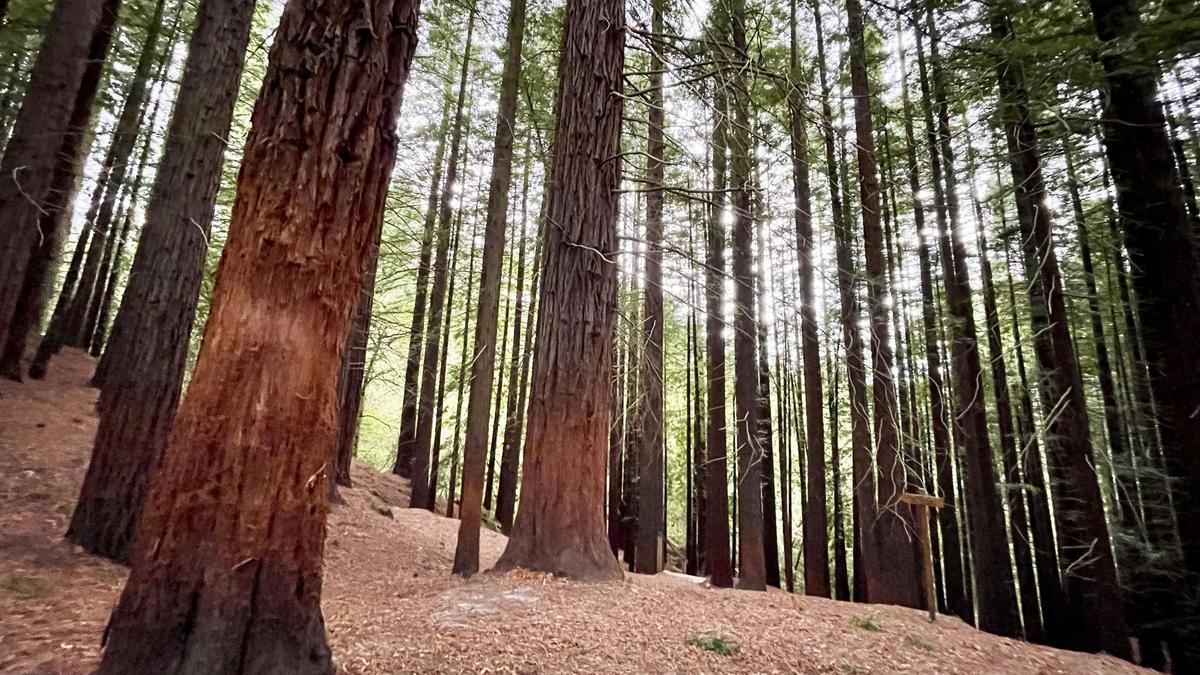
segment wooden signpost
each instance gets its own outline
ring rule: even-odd
[[[929,527],[930,523],[929,510],[944,507],[944,500],[939,497],[917,493],[903,493],[899,500],[913,506],[917,516],[917,534],[921,550],[921,563],[923,574],[925,596],[931,623],[936,620],[937,606],[934,582],[933,563]]]

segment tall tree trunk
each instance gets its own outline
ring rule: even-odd
[[[639,516],[634,572],[657,574],[665,561],[661,553],[665,542],[664,464],[663,397],[663,344],[664,338],[662,272],[664,153],[663,64],[659,50],[651,49],[649,59],[647,111],[647,178],[645,235],[646,239],[642,324],[641,328],[644,350],[639,376],[642,383],[640,446],[638,450],[639,474]],[[664,0],[651,0],[651,31],[658,40],[662,38]]]
[[[73,111],[78,108],[76,102],[85,84],[85,75],[97,55],[107,54],[107,43],[119,4],[118,0],[57,0],[47,31],[29,78],[28,88],[0,163],[0,345],[5,345],[15,316],[27,269],[39,243],[40,219],[53,195],[55,169],[65,144],[71,143]],[[102,41],[104,49],[96,49]]]
[[[873,473],[870,466],[871,434],[862,339],[858,324],[861,312],[857,297],[855,262],[852,247],[852,231],[848,223],[845,205],[841,166],[836,156],[835,139],[830,102],[831,94],[826,72],[826,60],[820,4],[815,1],[813,5],[817,37],[818,69],[822,91],[821,112],[837,263],[837,284],[850,397],[851,441],[853,464],[853,496],[852,519],[854,535],[854,568],[855,600],[864,601],[866,580],[878,576],[879,558],[874,554],[873,533],[869,524],[875,520],[875,490]],[[838,419],[835,415],[830,422],[836,427]]]
[[[974,147],[967,144],[968,178],[975,222],[977,246],[984,303],[989,360],[996,411],[996,423],[1000,443],[1004,477],[1004,490],[1009,513],[1009,530],[1020,595],[1022,623],[1026,640],[1041,641],[1044,637],[1042,618],[1039,611],[1038,592],[1030,547],[1030,534],[1023,487],[1024,481],[1020,468],[1020,455],[1013,419],[1013,411],[1005,361],[1001,327],[987,237],[982,208],[975,191],[976,177]]]
[[[435,403],[440,358],[441,328],[449,278],[449,256],[455,209],[455,192],[459,182],[459,166],[464,124],[464,116],[476,10],[472,7],[469,14],[459,82],[458,95],[444,185],[441,193],[432,283],[429,294],[428,324],[423,336],[422,378],[419,391],[415,443],[412,447],[411,466],[411,508],[429,508],[431,502],[429,487],[430,463],[437,407]]]
[[[334,449],[332,456],[333,480],[329,481],[332,499],[338,499],[336,486],[351,487],[351,462],[356,449],[362,409],[373,306],[380,242],[376,240],[369,251],[362,286],[357,298],[354,319],[349,330],[338,378],[338,418]]]
[[[704,556],[712,585],[719,587],[730,587],[734,583],[730,547],[729,509],[727,474],[726,352],[724,315],[725,251],[727,237],[723,220],[726,206],[726,155],[728,144],[728,112],[726,87],[719,77],[714,83],[714,108],[712,128],[712,163],[713,177],[710,212],[707,227],[705,268],[707,420],[704,489],[707,495],[704,538],[705,544]]]
[[[957,489],[953,477],[955,450],[948,420],[946,401],[949,390],[943,377],[943,367],[939,341],[936,298],[932,272],[932,257],[926,233],[925,206],[920,196],[920,178],[912,116],[909,109],[907,88],[902,88],[909,185],[913,200],[914,221],[916,225],[922,299],[922,317],[930,409],[936,483],[946,506],[938,511],[939,537],[943,553],[942,587],[947,609],[969,623],[974,622],[974,612],[967,592],[969,567],[962,551],[958,520],[955,509]],[[917,54],[932,179],[936,200],[941,201],[941,162],[932,115],[931,96],[920,30],[917,30]]]
[[[867,599],[873,603],[919,607],[921,603],[914,546],[907,534],[913,527],[911,506],[898,500],[908,484],[900,455],[896,415],[898,410],[893,369],[894,356],[890,342],[889,317],[885,302],[886,274],[880,218],[880,201],[864,37],[864,17],[859,0],[847,0],[846,6],[850,47],[850,60],[864,249],[866,261],[867,305],[871,337],[873,413],[876,449],[878,513],[873,521],[862,521],[861,526],[875,530],[873,554],[889,562],[867,578]]]
[[[206,0],[200,5],[176,102],[129,279],[105,353],[105,380],[98,404],[100,416],[93,453],[67,536],[86,550],[118,560],[129,560],[134,531],[152,478],[158,468],[178,405],[218,186],[253,13],[254,0]]]
[[[975,574],[975,598],[980,629],[1003,635],[1019,635],[1021,631],[1004,515],[997,484],[998,480],[990,438],[985,401],[984,385],[965,246],[961,235],[957,180],[947,97],[938,45],[939,36],[932,7],[926,4],[926,28],[929,34],[934,95],[936,100],[938,144],[943,165],[945,218],[939,218],[939,224],[947,303],[952,319],[950,323],[952,366],[956,403],[953,417],[964,446],[962,470],[971,557]]]
[[[612,412],[609,381],[616,292],[616,266],[609,256],[615,255],[618,206],[619,163],[611,160],[619,153],[622,106],[621,92],[624,55],[624,13],[622,0],[568,0],[559,68],[559,84],[551,185],[546,214],[545,256],[521,490],[522,499],[506,549],[497,564],[499,570],[524,567],[586,580],[621,579],[621,569],[610,551],[605,534],[603,509],[608,427]]]
[[[526,271],[526,238],[524,230],[526,221],[523,217],[515,242],[519,248],[516,274],[511,336],[512,346],[509,362],[509,383],[507,397],[498,489],[496,504],[496,519],[505,533],[510,532],[515,513],[520,455],[518,418],[520,414],[518,407],[519,392],[522,388],[520,378],[520,366],[522,358],[522,318],[524,299],[524,279]],[[525,165],[527,177],[530,157],[527,151]]]
[[[443,96],[442,116],[438,130],[419,253],[414,301],[409,330],[409,341],[406,354],[403,396],[394,473],[403,477],[411,477],[413,454],[416,442],[418,399],[420,387],[422,349],[425,339],[426,310],[428,299],[428,287],[434,239],[439,211],[439,201],[446,144],[454,101],[451,97],[454,65],[452,58],[448,63]]]
[[[730,135],[730,187],[733,196],[732,271],[734,287],[735,422],[736,426],[738,523],[738,588],[750,590],[765,590],[766,580],[763,523],[761,447],[758,440],[758,379],[756,353],[757,331],[753,243],[755,227],[752,201],[750,92],[743,68],[738,65],[748,58],[746,31],[745,0],[732,0],[728,9],[732,30],[732,51],[728,56],[734,63],[732,70],[724,74],[732,92],[732,129]]]
[[[489,187],[486,228],[474,341],[463,470],[463,498],[460,510],[460,523],[453,569],[455,573],[469,576],[478,570],[479,533],[487,435],[486,419],[491,399],[496,356],[495,351],[501,270],[512,169],[512,152],[520,79],[526,5],[525,0],[512,0],[510,4],[506,51],[493,148],[493,164]],[[505,448],[517,442],[509,433],[512,423],[506,425]]]
[[[1097,35],[1107,46],[1101,56],[1107,87],[1103,121],[1104,143],[1116,189],[1116,199],[1132,269],[1151,388],[1161,415],[1160,433],[1169,476],[1174,483],[1172,495],[1180,527],[1188,602],[1200,602],[1200,519],[1200,465],[1195,456],[1195,440],[1200,437],[1200,297],[1200,274],[1193,231],[1185,210],[1161,110],[1156,101],[1157,62],[1142,50],[1137,38],[1142,28],[1138,4],[1128,0],[1090,0]],[[1188,636],[1177,640],[1176,667],[1186,669],[1200,665],[1200,647],[1193,628]]]
[[[157,0],[150,20],[148,33],[135,67],[130,88],[126,96],[113,133],[112,142],[104,158],[101,171],[106,177],[104,188],[96,191],[102,198],[96,207],[94,217],[85,225],[94,233],[77,288],[56,337],[64,344],[84,348],[89,348],[97,324],[112,254],[119,237],[116,217],[118,200],[124,193],[125,182],[132,164],[131,160],[145,112],[145,105],[151,71],[157,59],[158,41],[162,28],[163,0]],[[41,367],[48,365],[39,361]]]
[[[323,483],[336,436],[336,379],[371,250],[379,235],[396,144],[394,126],[417,39],[417,3],[376,0],[372,2],[291,2],[284,12],[252,122],[204,343],[139,531],[131,574],[109,626],[100,672],[333,673],[320,604],[327,489]]]
[[[804,93],[800,90],[802,80],[797,52],[795,5],[794,0],[791,4],[791,78],[788,97],[794,198],[794,216],[798,254],[800,291],[800,336],[803,365],[806,470],[803,530],[804,580],[805,594],[830,598],[828,522],[823,411],[824,399],[821,374],[821,362],[815,302],[816,266],[814,262],[815,241],[812,220],[810,173],[806,119],[807,109]]]
[[[117,5],[111,1],[104,4],[102,15],[88,46],[87,65],[78,84],[66,132],[61,138],[61,145],[55,158],[48,190],[36,216],[39,237],[28,260],[21,282],[20,292],[8,323],[7,337],[0,329],[0,375],[19,381],[21,377],[21,361],[25,354],[29,336],[41,318],[47,296],[47,280],[70,229],[71,209],[87,153],[84,145],[92,115],[92,105],[102,77],[103,66],[116,21]],[[0,313],[4,309],[0,298]]]
[[[1071,338],[1061,276],[1051,238],[1050,213],[1044,205],[1044,187],[1035,128],[1028,105],[1028,94],[1020,64],[1008,58],[997,63],[1001,114],[1009,151],[1024,250],[1036,354],[1042,373],[1042,390],[1046,411],[1055,411],[1047,419],[1048,452],[1055,499],[1056,530],[1071,617],[1054,617],[1054,621],[1070,626],[1064,635],[1068,645],[1079,649],[1102,650],[1127,659],[1130,653],[1120,591],[1091,446],[1088,419],[1074,347]],[[1011,22],[1001,8],[993,9],[990,17],[993,40],[1000,46],[1013,38]]]

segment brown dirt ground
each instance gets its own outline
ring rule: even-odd
[[[478,576],[468,582],[448,575],[458,521],[398,506],[407,503],[407,484],[394,477],[356,466],[356,488],[342,491],[348,503],[334,509],[329,520],[323,605],[331,644],[340,670],[349,673],[422,672],[719,672],[884,673],[1132,673],[1140,670],[1112,657],[1081,654],[1035,646],[978,632],[956,619],[944,617],[931,625],[921,612],[893,607],[844,603],[776,592],[760,593],[709,589],[682,575],[628,576],[622,584],[586,585],[528,572]],[[48,381],[19,384],[0,379],[0,672],[67,673],[89,672],[98,661],[100,635],[126,575],[124,568],[82,552],[61,539],[85,468],[94,429],[94,391],[85,386],[93,362],[80,352],[67,351],[55,361]],[[687,644],[694,636],[721,636],[739,643],[737,653],[725,657]],[[485,530],[482,545],[485,566],[499,557],[505,537]]]

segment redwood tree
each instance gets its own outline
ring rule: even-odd
[[[568,0],[559,68],[559,85],[550,191],[548,197],[536,345],[528,416],[520,506],[505,550],[496,569],[524,567],[584,580],[620,580],[622,572],[607,543],[603,510],[611,400],[611,355],[616,296],[616,220],[618,212],[619,155],[624,51],[624,8],[622,0]]]
[[[145,222],[129,279],[100,368],[106,374],[98,406],[100,416],[93,453],[67,536],[89,551],[121,561],[128,560],[135,525],[167,441],[179,399],[202,277],[207,243],[236,96],[251,25],[254,0],[206,0],[200,5],[176,104],[146,211]]]
[[[320,607],[321,567],[327,506],[326,469],[336,436],[336,379],[371,248],[378,236],[396,144],[394,126],[417,39],[418,4],[404,0],[376,0],[372,2],[293,0],[284,11],[247,142],[230,230],[214,292],[213,308],[194,374],[141,523],[130,577],[110,623],[100,673],[250,672],[332,673]]]
[[[106,12],[114,16],[118,4],[110,0],[59,0],[56,4],[40,50],[30,75],[24,99],[0,163],[0,345],[5,345],[22,290],[26,272],[38,244],[40,215],[47,211],[44,204],[50,198],[56,162],[71,130],[72,111],[91,58],[91,45]]]

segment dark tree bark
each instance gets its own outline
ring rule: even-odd
[[[950,392],[943,377],[935,294],[932,272],[932,256],[926,235],[925,206],[920,197],[920,183],[912,116],[907,108],[907,88],[901,90],[906,109],[904,116],[909,182],[913,197],[914,222],[919,235],[917,240],[922,292],[922,321],[924,340],[936,483],[947,506],[938,511],[939,534],[943,555],[942,587],[947,609],[969,623],[973,623],[974,611],[967,591],[969,567],[962,551],[958,519],[954,507],[958,491],[953,478],[955,451],[949,423],[946,399]],[[917,54],[932,179],[936,198],[941,201],[941,162],[932,115],[931,100],[921,35],[917,30]]]
[[[634,572],[655,574],[663,569],[665,534],[664,472],[665,456],[663,421],[664,400],[663,387],[663,344],[664,340],[662,270],[664,155],[663,63],[659,50],[651,50],[649,60],[648,90],[646,221],[645,226],[646,250],[644,255],[645,283],[643,295],[642,334],[644,349],[639,376],[642,382],[641,429],[639,454],[639,518]],[[651,0],[651,31],[661,39],[663,29],[663,0]]]
[[[774,445],[770,367],[767,345],[767,327],[764,321],[767,311],[767,290],[765,270],[769,263],[764,243],[763,228],[759,227],[755,233],[756,261],[757,269],[755,273],[756,333],[757,402],[756,407],[757,423],[755,431],[759,450],[759,464],[761,476],[761,492],[763,543],[766,585],[778,588],[781,583],[779,564],[779,547],[776,518],[777,513],[774,457],[779,451]],[[763,211],[763,201],[757,193],[754,202],[754,222],[765,222]],[[757,192],[761,183],[757,160],[754,164],[754,184]],[[755,137],[760,136],[756,130]]]
[[[496,569],[523,567],[590,581],[621,579],[622,573],[606,542],[603,512],[608,427],[611,416],[610,373],[617,269],[610,256],[615,253],[618,204],[619,163],[613,160],[619,152],[624,33],[622,0],[568,0],[561,57],[551,186],[547,206],[543,275],[521,489],[522,499],[508,543]]]
[[[974,147],[968,144],[968,177],[975,221],[977,246],[984,303],[989,362],[996,410],[996,424],[1000,442],[1006,501],[1009,513],[1009,529],[1017,580],[1019,584],[1022,623],[1025,638],[1035,642],[1044,640],[1042,618],[1039,608],[1037,586],[1030,547],[1030,536],[1025,497],[1022,491],[1024,480],[1022,475],[1005,360],[1002,334],[989,249],[982,208],[974,188],[976,176]]]
[[[39,244],[40,216],[53,195],[55,171],[65,144],[71,143],[73,114],[93,57],[107,52],[107,34],[111,36],[111,23],[106,30],[104,23],[114,21],[119,3],[115,0],[59,0],[56,4],[41,47],[29,77],[29,85],[0,163],[0,345],[6,345],[28,268]],[[104,41],[104,50],[94,49],[99,41]]]
[[[496,519],[505,533],[510,531],[515,513],[520,455],[518,418],[522,412],[517,408],[521,388],[520,369],[522,358],[522,317],[524,301],[524,279],[526,271],[526,239],[523,232],[517,238],[519,247],[516,278],[516,296],[513,306],[511,338],[512,346],[509,362],[509,378],[496,507]],[[528,174],[528,154],[525,168]],[[523,229],[525,222],[523,218],[521,224]],[[488,381],[492,378],[489,372]]]
[[[1068,626],[1063,633],[1068,645],[1080,649],[1103,651],[1128,659],[1130,652],[1120,592],[1091,446],[1087,414],[1074,347],[1071,338],[1061,276],[1051,239],[1050,213],[1044,203],[1045,190],[1037,144],[1037,135],[1028,105],[1028,96],[1020,63],[1007,58],[997,63],[1001,117],[1008,146],[1024,249],[1036,353],[1041,371],[1044,408],[1058,413],[1047,418],[1048,454],[1055,501],[1056,532],[1070,616],[1052,618],[1055,622]],[[1013,37],[1011,22],[1002,8],[994,8],[990,16],[992,37],[1000,48]]]
[[[213,308],[193,377],[141,523],[130,577],[110,623],[100,673],[157,672],[333,673],[319,602],[328,490],[323,483],[336,436],[336,379],[372,247],[379,235],[396,144],[394,125],[416,44],[418,8],[415,2],[316,2],[292,1],[284,12],[247,142],[230,230],[214,292]],[[312,36],[320,36],[322,49],[312,49]]]
[[[132,76],[132,80],[115,127],[111,144],[105,155],[101,170],[106,179],[103,189],[97,188],[96,195],[102,196],[94,208],[94,217],[85,224],[94,234],[82,270],[79,286],[75,291],[62,323],[47,339],[59,339],[63,344],[89,349],[98,324],[113,253],[120,240],[118,200],[125,194],[125,181],[133,164],[131,160],[145,113],[145,105],[151,73],[158,58],[158,40],[162,31],[164,2],[157,0],[147,35]],[[45,368],[49,363],[39,360],[39,368]]]
[[[404,381],[404,390],[397,446],[397,455],[392,473],[405,477],[411,477],[411,463],[416,441],[417,411],[421,372],[421,361],[428,297],[428,287],[433,245],[439,211],[439,198],[446,144],[454,100],[451,95],[453,64],[451,59],[446,77],[442,115],[438,132],[419,255],[413,311],[410,322]]]
[[[0,337],[0,375],[20,382],[22,360],[26,351],[29,336],[36,328],[42,314],[47,296],[49,276],[70,229],[71,209],[87,153],[84,145],[92,115],[92,105],[102,77],[103,67],[117,18],[117,3],[110,1],[104,3],[102,14],[88,45],[87,65],[78,84],[67,128],[53,166],[49,188],[36,216],[39,236],[30,256],[21,281],[20,295],[16,299],[8,325],[7,337]]]
[[[454,191],[459,180],[458,174],[461,155],[467,83],[476,13],[473,7],[469,12],[464,50],[461,65],[457,103],[451,136],[449,157],[440,202],[432,283],[430,287],[427,327],[423,335],[422,375],[418,398],[416,434],[411,456],[411,498],[410,507],[431,509],[432,502],[429,485],[430,465],[435,422],[437,415],[436,397],[439,364],[441,357],[441,329],[449,279],[449,259],[452,230],[454,225]]]
[[[871,426],[868,410],[865,367],[862,339],[858,324],[861,312],[857,297],[856,268],[852,247],[852,234],[843,200],[842,170],[836,155],[834,131],[830,104],[831,92],[827,77],[824,38],[819,3],[813,4],[817,36],[818,70],[822,90],[821,113],[837,264],[837,281],[841,328],[850,393],[851,439],[853,463],[853,498],[852,519],[854,534],[855,600],[864,601],[866,579],[877,578],[881,561],[875,553],[873,528],[869,525],[875,520],[875,482],[870,464],[871,448]],[[831,423],[836,427],[838,417],[832,416]]]
[[[734,63],[731,71],[723,74],[731,88],[732,129],[729,135],[730,175],[733,215],[731,265],[734,284],[735,434],[737,460],[738,588],[750,590],[766,590],[766,566],[764,552],[764,518],[761,489],[762,479],[762,449],[758,439],[758,375],[756,354],[757,328],[755,293],[755,276],[753,272],[755,223],[752,205],[754,188],[751,173],[751,140],[750,95],[744,69],[739,65],[747,58],[746,11],[744,0],[732,0],[728,11],[732,27],[733,47],[729,57]]]
[[[707,234],[705,286],[706,308],[706,352],[707,414],[704,489],[708,497],[706,505],[704,557],[712,584],[718,587],[730,587],[734,583],[730,550],[729,509],[727,475],[726,351],[724,310],[725,250],[727,237],[723,221],[726,205],[726,156],[728,141],[728,117],[727,94],[724,83],[716,80],[714,95],[712,155],[713,175],[711,212],[708,219]]]
[[[151,480],[158,467],[179,402],[188,348],[203,271],[207,242],[245,50],[248,44],[253,0],[206,0],[199,9],[179,92],[130,275],[104,357],[105,381],[98,404],[100,416],[92,457],[67,536],[88,551],[122,561],[128,560],[133,535]]]
[[[487,220],[474,341],[463,471],[463,497],[454,566],[454,573],[469,576],[479,569],[478,555],[488,410],[491,400],[496,355],[495,350],[501,271],[512,168],[512,148],[515,129],[515,117],[519,91],[525,17],[525,0],[514,0],[510,3],[506,51],[493,149],[493,166],[489,186]],[[505,448],[512,444],[511,454],[516,454],[517,441],[507,430],[515,426],[506,424]],[[507,505],[506,529],[510,524],[515,498],[515,477],[514,473],[514,501]]]
[[[871,337],[873,413],[876,449],[878,513],[873,521],[861,521],[862,527],[875,529],[875,555],[888,563],[866,578],[869,602],[919,607],[921,603],[914,547],[907,534],[913,527],[911,507],[898,499],[906,488],[907,481],[900,453],[896,414],[898,410],[893,369],[894,356],[890,342],[889,315],[885,302],[886,274],[880,218],[880,202],[864,38],[864,18],[859,0],[846,0],[849,42],[860,195],[866,268],[867,305]]]
[[[938,218],[948,308],[952,319],[950,323],[952,367],[956,400],[953,418],[964,447],[962,470],[971,557],[975,574],[975,595],[980,629],[1003,635],[1019,635],[1021,631],[1003,510],[997,486],[998,479],[991,445],[985,401],[984,385],[965,248],[961,235],[957,177],[943,72],[938,47],[939,36],[932,7],[926,4],[926,28],[929,34],[934,94],[936,100],[938,144],[943,166],[945,218]]]
[[[338,419],[332,463],[331,499],[338,499],[336,486],[352,487],[351,462],[356,450],[363,400],[374,298],[374,292],[380,242],[376,240],[370,249],[366,263],[366,270],[361,289],[357,298],[354,319],[349,331],[338,377]]]
[[[831,467],[830,481],[832,485],[831,493],[833,518],[833,591],[835,600],[849,601],[851,597],[848,566],[846,556],[845,526],[843,518],[841,491],[841,475],[839,437],[839,417],[838,413],[840,397],[839,380],[839,372],[833,365],[832,353],[828,358],[828,370],[832,375],[832,386],[829,392],[828,406],[831,423],[830,429]]]
[[[1107,87],[1103,120],[1104,143],[1116,189],[1116,201],[1132,269],[1151,388],[1159,411],[1163,452],[1174,487],[1173,494],[1185,566],[1190,578],[1185,581],[1189,602],[1200,602],[1200,526],[1200,495],[1194,487],[1200,483],[1200,465],[1195,456],[1195,439],[1200,438],[1200,301],[1200,274],[1193,231],[1185,210],[1161,110],[1156,100],[1157,61],[1141,50],[1137,37],[1142,27],[1138,4],[1127,0],[1090,0],[1097,35],[1107,48],[1101,54]],[[1200,649],[1194,636],[1181,646],[1176,667],[1190,667],[1200,663]]]

